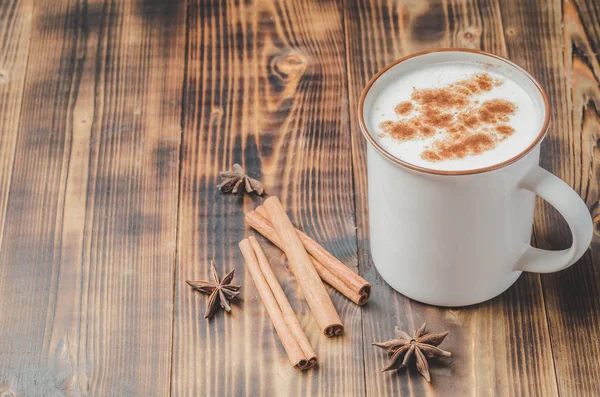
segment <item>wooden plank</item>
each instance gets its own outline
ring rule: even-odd
[[[21,112],[21,106],[26,67],[29,50],[31,27],[31,19],[33,11],[33,0],[11,0],[0,2],[0,116],[0,166],[0,247],[2,242],[4,222],[17,138],[17,134]]]
[[[526,52],[532,54],[531,67],[537,67],[544,83],[550,86],[552,104],[554,108],[551,130],[542,154],[543,165],[571,185],[584,199],[590,208],[598,214],[600,195],[600,68],[598,54],[600,50],[600,5],[595,1],[558,2],[552,2],[550,7],[536,7],[534,15],[528,26],[533,30],[542,29],[549,19],[562,20],[564,28],[551,31],[544,35],[546,46],[526,40]],[[600,354],[600,276],[598,268],[600,261],[600,239],[597,234],[590,249],[578,263],[563,272],[541,276],[548,316],[556,372],[560,396],[600,396],[600,362],[597,358]],[[550,249],[565,248],[571,240],[569,231],[559,214],[549,206],[543,206],[536,221],[536,240],[541,247]],[[598,217],[596,230],[600,231]]]
[[[337,292],[328,289],[346,328],[345,336],[329,339],[322,335],[279,251],[260,237],[277,276],[319,358],[319,367],[302,374],[291,367],[247,271],[236,244],[251,231],[244,228],[243,214],[263,201],[258,197],[222,195],[216,189],[218,171],[228,168],[235,162],[241,163],[251,175],[263,181],[269,194],[279,196],[294,223],[351,266],[356,268],[356,244],[354,230],[352,181],[344,52],[344,35],[341,3],[337,1],[309,2],[282,1],[228,2],[213,0],[188,7],[189,26],[180,207],[172,391],[173,396],[186,395],[268,396],[277,395],[332,395],[355,396],[364,394],[360,309]],[[243,283],[241,303],[233,305],[231,314],[219,313],[209,321],[202,318],[206,297],[190,290],[184,280],[208,279],[208,263],[215,259],[220,273],[235,267],[235,281]]]
[[[547,396],[558,394],[554,374],[550,343],[539,276],[524,274],[513,287],[499,297],[474,307],[445,309],[423,305],[412,301],[393,291],[378,275],[370,259],[368,235],[367,191],[364,153],[365,145],[358,126],[356,114],[351,111],[352,150],[355,187],[359,250],[359,267],[362,274],[374,285],[371,301],[364,312],[365,361],[367,394],[381,396],[385,395],[442,396],[452,395]],[[360,92],[370,77],[385,65],[402,56],[421,50],[440,47],[461,47],[478,48],[503,55],[507,54],[501,7],[496,1],[391,2],[381,1],[347,1],[345,11],[350,109],[356,109]],[[453,352],[453,360],[447,365],[437,365],[432,368],[432,385],[428,385],[415,370],[399,374],[378,372],[385,364],[386,357],[379,351],[367,345],[374,341],[386,340],[393,335],[394,326],[411,331],[424,322],[433,330],[451,330],[442,347]]]
[[[185,3],[157,7],[153,2],[141,1],[132,2],[49,0],[36,3],[23,106],[25,117],[21,122],[8,203],[5,231],[0,253],[3,325],[0,329],[0,383],[18,396],[50,396],[165,395],[169,394],[179,157],[181,130],[181,105],[184,61]]]

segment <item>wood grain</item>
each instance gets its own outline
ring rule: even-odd
[[[4,238],[0,254],[3,324],[0,335],[4,357],[0,362],[0,378],[16,396],[50,396],[165,395],[169,394],[173,301],[181,107],[184,61],[184,25],[176,23],[167,30],[163,28],[161,10],[149,7],[145,2],[73,1],[50,0],[36,3],[23,104],[27,116],[21,120],[10,188]],[[185,8],[168,16],[184,22]]]
[[[551,31],[546,40],[552,44],[540,49],[540,43],[531,43],[530,51],[536,50],[535,65],[548,71],[543,75],[544,83],[556,87],[553,97],[554,117],[548,142],[543,148],[542,159],[544,166],[563,179],[581,195],[591,209],[597,208],[600,197],[600,70],[598,53],[600,49],[600,5],[595,1],[554,2],[552,7],[539,10],[538,17],[527,22],[534,29],[543,29],[548,19],[561,20],[561,10],[563,28]],[[600,274],[598,267],[600,256],[600,241],[597,235],[590,249],[579,262],[572,267],[556,274],[549,274],[542,277],[559,392],[561,396],[600,396],[600,362],[597,358],[600,354]],[[536,239],[543,248],[562,248],[570,242],[570,233],[560,215],[550,207],[543,206],[536,221]]]
[[[215,0],[189,5],[184,132],[181,183],[172,395],[334,395],[355,396],[364,394],[360,309],[337,292],[326,287],[347,330],[344,336],[330,339],[322,335],[278,249],[257,235],[319,359],[319,366],[301,374],[290,366],[249,275],[245,271],[237,244],[246,234],[255,233],[244,227],[244,213],[263,201],[255,196],[240,197],[220,194],[216,189],[218,171],[230,168],[235,161],[242,164],[250,175],[265,183],[267,193],[280,198],[292,221],[350,266],[356,267],[356,248],[353,218],[352,168],[347,113],[342,3],[335,1],[313,2],[274,1],[224,2]],[[184,282],[189,279],[206,279],[210,259],[214,258],[220,271],[236,268],[236,282],[242,281],[242,300],[229,315],[221,312],[209,321],[201,319],[206,297],[191,292]]]
[[[364,311],[364,337],[366,346],[374,341],[386,340],[391,336],[395,325],[410,332],[425,322],[432,331],[450,330],[450,334],[444,343],[444,349],[453,352],[453,361],[448,365],[439,365],[432,368],[432,385],[427,384],[416,371],[380,374],[379,370],[384,366],[385,358],[379,351],[365,346],[365,364],[368,395],[458,395],[543,396],[558,395],[552,360],[551,349],[539,276],[526,274],[508,291],[496,299],[476,306],[458,309],[444,309],[427,306],[411,301],[395,292],[380,279],[370,260],[368,241],[368,223],[364,150],[365,145],[357,124],[356,114],[351,113],[351,121],[355,183],[355,195],[359,248],[359,267],[364,276],[374,285],[369,309]],[[346,6],[346,32],[350,109],[355,109],[363,86],[370,77],[388,63],[404,55],[420,50],[442,47],[459,47],[478,48],[503,55],[508,55],[500,4],[494,1],[468,2],[459,1],[441,2],[369,2],[347,1]]]
[[[336,0],[314,1],[270,0],[223,1],[217,0],[0,0],[0,369],[0,396],[28,396],[332,395],[355,396],[600,396],[600,169],[600,7],[596,0]],[[591,248],[575,266],[554,275],[525,274],[505,294],[485,304],[459,309],[442,309],[414,303],[392,290],[379,277],[370,259],[364,150],[355,110],[362,87],[381,67],[403,55],[426,49],[453,46],[482,49],[509,57],[532,72],[548,90],[553,109],[550,132],[542,147],[541,165],[562,178],[583,197],[595,217],[596,236]],[[320,331],[280,251],[244,225],[244,213],[262,203],[261,197],[221,195],[215,188],[218,173],[236,161],[266,184],[268,194],[279,196],[293,222],[374,285],[370,301],[361,309],[327,286],[345,327],[345,336],[328,340]],[[320,360],[318,367],[300,374],[291,367],[236,246],[246,235],[256,235]],[[442,347],[454,353],[451,362],[432,366],[431,386],[416,372],[380,374],[387,357],[370,343],[390,338],[396,325],[410,332],[425,321],[431,331],[451,330]],[[220,312],[211,321],[202,319],[206,296],[190,291],[184,280],[206,279],[211,258],[221,271],[236,268],[235,282],[243,283],[242,296],[229,315]],[[555,209],[541,202],[536,214],[534,240],[541,248],[558,249],[570,245],[569,229]]]
[[[31,27],[31,21],[33,10],[33,0],[12,0],[0,2],[0,138],[0,248],[2,243],[3,230],[15,152],[19,122],[21,117],[21,106],[26,67],[29,50]]]
[[[0,250],[4,243],[5,228],[9,195],[19,127],[27,61],[29,50],[33,9],[33,0],[22,1],[15,0],[0,2]],[[14,337],[4,324],[0,333],[0,392],[11,393],[10,389],[13,378],[19,375],[24,361],[20,351],[12,346]],[[1,323],[5,324],[14,319],[15,311],[11,309],[9,300],[0,298]],[[0,260],[0,285],[3,297],[10,280],[10,269]]]

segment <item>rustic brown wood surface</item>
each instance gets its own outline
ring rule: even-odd
[[[290,395],[379,396],[600,396],[600,66],[600,4],[595,0],[338,0],[316,1],[270,0],[231,1],[211,0],[0,0],[0,396],[285,396]],[[550,133],[542,146],[542,165],[566,181],[583,197],[595,218],[596,235],[590,249],[575,266],[553,275],[524,274],[507,292],[488,302],[468,308],[444,309],[416,303],[393,291],[379,276],[370,259],[364,149],[355,111],[363,85],[382,67],[405,54],[437,47],[478,48],[511,58],[536,75],[548,91],[553,109]],[[283,202],[292,221],[373,285],[370,302],[360,308],[327,285],[327,290],[345,326],[345,335],[330,339],[323,336],[278,248],[244,226],[244,212],[263,202],[261,197],[224,195],[217,191],[218,173],[236,161]],[[291,367],[236,244],[250,233],[257,236],[320,361],[319,367],[301,373]],[[431,330],[451,330],[442,347],[454,354],[448,364],[432,365],[432,385],[414,371],[380,373],[388,357],[370,343],[391,338],[395,325],[410,331],[425,322]],[[206,296],[191,291],[184,280],[208,279],[211,258],[221,274],[234,267],[242,291],[230,314],[220,312],[210,320],[203,319]],[[534,225],[534,242],[542,248],[557,249],[570,245],[569,230],[556,210],[540,202]]]

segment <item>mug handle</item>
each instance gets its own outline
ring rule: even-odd
[[[575,191],[562,180],[546,170],[536,165],[523,179],[519,187],[531,191],[549,203],[564,217],[571,231],[573,243],[571,247],[564,250],[554,251],[535,248],[531,246],[527,247],[515,266],[515,270],[531,272],[546,273],[559,271],[572,265],[585,253],[591,242],[593,235],[593,226],[590,213],[585,203]]]

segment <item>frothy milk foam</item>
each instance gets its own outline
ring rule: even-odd
[[[384,149],[400,160],[425,168],[440,170],[468,170],[491,166],[512,158],[523,152],[538,136],[544,120],[543,108],[536,104],[529,93],[509,76],[514,72],[511,68],[471,60],[465,61],[447,61],[423,65],[404,71],[385,83],[373,101],[365,121],[370,132]]]

